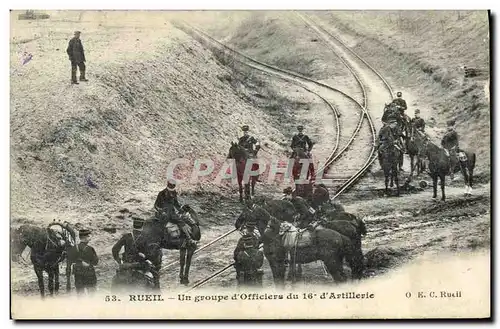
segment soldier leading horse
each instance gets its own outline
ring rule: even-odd
[[[31,249],[30,256],[38,282],[41,297],[45,298],[45,291],[43,275],[44,270],[48,275],[48,289],[51,296],[59,291],[59,264],[64,261],[67,255],[67,250],[76,243],[76,236],[74,231],[68,223],[53,222],[44,228],[29,224],[23,225],[11,232],[11,253],[12,261],[17,261],[19,257],[27,246]],[[66,271],[67,282],[70,282],[71,269],[68,265]],[[52,229],[53,226],[58,226],[62,229],[62,233]]]

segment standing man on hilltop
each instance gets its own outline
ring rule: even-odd
[[[71,78],[72,84],[79,84],[76,78],[77,66],[80,71],[80,81],[89,81],[85,77],[85,58],[83,46],[81,42],[80,37],[81,31],[75,31],[74,36],[69,42],[67,50],[67,53],[71,62]]]

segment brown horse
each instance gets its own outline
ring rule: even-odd
[[[68,223],[53,222],[44,228],[29,224],[23,225],[18,228],[11,231],[11,253],[12,261],[17,261],[19,257],[27,246],[30,248],[30,257],[38,282],[41,297],[45,298],[45,289],[43,275],[44,270],[48,275],[48,289],[51,296],[58,293],[59,289],[59,265],[66,258],[68,249],[76,243],[76,236],[74,231]],[[71,268],[67,265],[66,272],[67,284],[70,283]],[[57,226],[61,228],[61,232],[54,230],[53,226]]]
[[[228,154],[227,159],[234,159],[236,163],[236,169],[237,179],[239,187],[240,202],[243,202],[243,187],[244,185],[245,199],[247,200],[251,198],[251,196],[255,195],[255,186],[258,179],[257,175],[250,176],[249,171],[246,167],[247,167],[247,161],[250,159],[254,159],[248,152],[246,149],[242,147],[237,143],[232,142]],[[257,162],[252,163],[251,170],[256,171],[260,168]]]
[[[454,173],[461,171],[464,178],[465,186],[465,190],[464,195],[472,195],[473,173],[475,167],[476,157],[475,152],[465,151],[460,151],[458,155],[453,152],[448,153],[445,149],[433,143],[428,136],[420,132],[418,132],[424,139],[424,154],[427,158],[429,162],[429,174],[433,181],[433,198],[437,198],[437,182],[439,177],[442,195],[441,200],[445,202],[445,176],[453,172]]]
[[[172,237],[167,231],[165,226],[166,222],[158,219],[156,215],[145,221],[141,235],[137,238],[136,242],[138,251],[143,253],[153,264],[154,268],[151,272],[153,273],[155,288],[160,290],[160,273],[162,261],[162,249],[175,250],[180,250],[180,283],[185,285],[189,284],[189,273],[192,257],[198,246],[192,245],[186,243],[186,237],[181,230],[179,237]],[[196,213],[191,207],[184,205],[180,217],[187,223],[191,230],[191,238],[196,241],[201,240],[201,233]]]
[[[389,178],[390,180],[390,185],[392,188],[394,181],[396,184],[397,192],[397,196],[401,195],[400,194],[399,177],[400,161],[403,151],[396,145],[396,141],[393,135],[390,125],[384,125],[381,129],[380,134],[386,141],[380,145],[379,151],[379,161],[382,169],[384,173],[385,181],[385,194],[389,196]]]
[[[421,136],[421,135],[416,132],[417,130],[415,127],[410,125],[409,128],[409,137],[407,140],[407,148],[408,154],[410,158],[411,170],[410,177],[413,177],[413,173],[416,171],[417,178],[425,169],[425,164],[424,157],[422,153],[423,151],[424,141]]]
[[[291,251],[291,261],[290,271],[293,283],[296,279],[295,268],[294,264],[305,264],[320,260],[324,263],[329,273],[336,282],[344,282],[346,279],[343,269],[343,258],[351,259],[352,251],[352,243],[348,238],[333,230],[325,228],[321,228],[310,233],[313,235],[311,246],[299,247],[295,246]],[[263,237],[264,247],[268,249],[268,261],[274,263],[275,268],[284,269],[286,251],[279,233],[283,222],[272,216],[268,223],[268,227],[264,233]],[[284,276],[284,272],[277,273],[280,281]]]
[[[315,179],[315,174],[314,165],[311,159],[303,149],[299,148],[295,148],[292,153],[292,157],[294,160],[292,171],[292,175],[296,186],[296,195],[300,196],[312,201],[313,189],[313,182]],[[304,176],[302,173],[303,164],[305,159],[310,160],[308,168],[304,178]]]

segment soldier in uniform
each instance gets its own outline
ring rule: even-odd
[[[460,152],[459,145],[459,138],[457,133],[454,128],[455,120],[449,120],[447,123],[448,129],[446,133],[443,137],[441,141],[441,146],[448,151],[448,155],[450,160],[450,177],[453,181],[454,175],[453,170],[458,162],[458,158],[457,154]]]
[[[90,230],[86,229],[81,229],[79,232],[80,243],[71,247],[68,251],[68,266],[73,266],[73,270],[75,282],[75,287],[78,295],[84,293],[86,288],[88,294],[94,293],[96,289],[97,280],[94,267],[98,264],[99,260],[94,248],[88,245],[90,238]],[[70,289],[70,285],[68,285],[68,290]]]
[[[133,218],[133,228],[132,232],[124,234],[115,244],[112,248],[112,255],[116,262],[120,265],[123,263],[133,263],[139,261],[138,254],[139,254],[136,243],[137,238],[141,235],[144,222],[144,220],[137,218]],[[121,259],[119,253],[123,247],[124,249]]]
[[[257,286],[262,286],[262,280],[263,272],[261,268],[263,265],[264,258],[263,253],[259,248],[260,240],[255,233],[257,221],[251,216],[246,223],[246,230],[244,234],[240,239],[234,251],[234,255],[237,283],[238,281],[238,286],[246,285]]]
[[[256,157],[257,153],[260,149],[260,144],[258,140],[254,137],[250,135],[249,134],[249,125],[245,125],[241,128],[244,134],[243,136],[239,138],[238,145],[242,147],[248,151],[251,156]],[[255,144],[255,148],[254,150],[254,146]]]
[[[157,213],[156,218],[163,221],[169,221],[174,224],[176,224],[179,228],[185,235],[186,239],[185,243],[189,245],[196,244],[192,239],[190,231],[188,225],[183,220],[177,213],[178,212],[182,214],[183,210],[178,200],[177,196],[176,185],[173,180],[169,180],[166,188],[159,193],[155,202],[154,207]]]
[[[412,127],[422,132],[426,131],[425,130],[425,123],[424,119],[420,117],[420,111],[421,110],[417,109],[415,111],[415,116],[416,117],[412,118],[411,123]]]
[[[403,114],[404,114],[407,109],[407,105],[406,101],[402,98],[402,92],[397,92],[397,96],[392,102],[394,105],[399,106],[402,115]]]
[[[69,42],[67,50],[67,54],[68,54],[72,69],[71,72],[71,78],[72,84],[79,84],[76,78],[77,66],[80,71],[80,81],[89,81],[85,77],[85,72],[86,68],[85,63],[86,61],[83,46],[80,37],[81,31],[75,31],[74,36]]]
[[[297,148],[303,149],[307,154],[309,158],[310,157],[310,153],[312,149],[313,145],[312,141],[310,139],[307,135],[303,134],[304,127],[301,125],[297,126],[298,134],[296,134],[292,137],[291,148],[293,151],[296,147]],[[292,156],[293,158],[293,153]]]

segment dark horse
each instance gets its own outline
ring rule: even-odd
[[[283,245],[282,237],[279,233],[281,225],[284,221],[293,222],[296,212],[294,205],[289,200],[269,200],[262,206],[257,205],[253,209],[244,211],[244,212],[237,221],[236,227],[240,226],[244,223],[245,213],[252,212],[255,217],[258,221],[258,228],[261,233],[264,246],[264,254],[269,263],[276,286],[284,287],[286,269],[285,260],[289,251]],[[313,245],[302,248],[293,248],[291,255],[292,266],[290,268],[291,279],[295,282],[295,268],[294,264],[301,264],[308,263],[319,260],[323,261],[332,277],[338,282],[345,281],[345,276],[343,270],[343,258],[351,259],[352,249],[352,243],[348,238],[337,232],[329,229],[325,228],[314,232]]]
[[[395,181],[396,185],[397,191],[397,196],[401,195],[400,194],[399,177],[399,170],[400,162],[399,160],[402,154],[402,150],[396,145],[396,141],[393,137],[393,134],[389,125],[385,125],[381,128],[380,135],[384,137],[388,141],[381,145],[380,144],[379,153],[379,159],[381,167],[384,173],[385,179],[385,194],[389,196],[389,178],[390,180],[390,185],[392,188]]]
[[[292,175],[295,183],[296,189],[296,195],[303,197],[310,201],[312,200],[313,192],[313,185],[312,181],[315,180],[315,175],[314,164],[303,149],[299,148],[295,148],[292,153],[292,157],[294,160],[292,171]],[[303,165],[300,161],[304,159],[309,159],[310,161],[307,172],[305,178],[303,175],[301,176]]]
[[[403,139],[407,141],[410,133],[410,127],[409,120],[408,116],[402,114],[398,106],[394,103],[385,104],[382,120],[385,124],[389,124],[391,120],[396,120],[396,128],[394,129],[398,136],[402,136]],[[402,170],[404,162],[404,154],[402,151],[399,156],[399,170]]]
[[[43,275],[44,270],[48,275],[48,289],[51,296],[58,293],[59,289],[59,265],[66,258],[68,249],[76,243],[76,236],[74,231],[68,223],[53,222],[46,227],[40,227],[28,224],[22,225],[11,232],[11,253],[12,261],[17,261],[27,245],[30,249],[30,257],[38,282],[41,297],[45,298],[45,291]],[[67,266],[66,270],[67,286],[70,282],[71,268]],[[54,230],[53,226],[60,226],[61,232]]]
[[[242,147],[237,143],[232,142],[229,151],[227,158],[230,159],[234,159],[236,163],[236,167],[237,179],[239,187],[240,202],[244,201],[243,200],[243,186],[244,184],[245,199],[250,199],[255,193],[254,189],[256,183],[258,179],[257,175],[250,176],[249,169],[245,173],[246,169],[247,160],[251,158],[251,157],[245,148]],[[255,171],[259,169],[258,163],[252,163],[251,170]],[[250,192],[250,185],[251,187],[251,195]]]
[[[449,156],[445,149],[433,143],[428,136],[420,132],[418,132],[424,139],[424,155],[428,158],[429,164],[429,174],[433,181],[433,198],[437,198],[437,182],[439,177],[442,194],[441,200],[445,202],[445,176],[453,172],[454,173],[461,171],[463,175],[465,184],[465,195],[469,195],[472,194],[473,173],[475,167],[476,157],[475,152],[465,151],[460,151],[458,157],[463,159],[457,160],[457,154],[453,151]]]
[[[409,125],[409,137],[407,140],[407,148],[408,154],[410,158],[411,170],[410,177],[413,177],[413,174],[416,170],[416,175],[419,176],[425,169],[425,163],[423,153],[423,144],[424,140],[422,139],[421,135],[417,133],[417,129],[413,126]]]
[[[152,272],[154,279],[155,288],[160,289],[160,275],[162,260],[162,249],[175,250],[180,250],[180,283],[185,285],[189,284],[189,272],[193,254],[197,247],[196,245],[190,245],[186,243],[186,237],[181,230],[178,237],[172,237],[168,232],[166,228],[167,223],[163,220],[158,219],[155,215],[145,221],[141,235],[137,238],[136,242],[138,251],[143,253],[153,264]],[[196,241],[200,241],[201,233],[198,220],[197,215],[191,207],[184,205],[183,211],[180,215],[183,220],[188,224],[191,230],[191,238]]]

